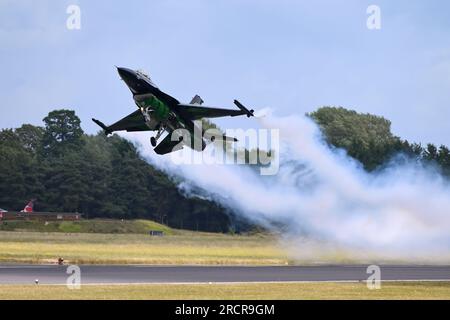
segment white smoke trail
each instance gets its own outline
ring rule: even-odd
[[[281,147],[280,172],[275,176],[260,176],[257,171],[241,165],[174,165],[168,156],[156,156],[141,135],[132,135],[132,140],[141,142],[143,155],[153,164],[172,175],[183,178],[180,188],[188,193],[200,190],[203,195],[233,209],[254,222],[269,226],[274,223],[285,224],[286,243],[294,257],[302,260],[327,261],[332,257],[357,260],[433,262],[450,262],[450,189],[448,183],[437,173],[413,163],[392,164],[382,171],[371,174],[365,172],[357,162],[346,156],[342,150],[332,150],[324,143],[318,126],[306,117],[295,116],[283,117],[267,116],[260,121],[264,127],[280,129]]]

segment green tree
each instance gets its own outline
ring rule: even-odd
[[[444,173],[448,176],[450,176],[450,152],[449,148],[443,145],[441,145],[438,153],[437,160],[440,165],[442,168]]]
[[[400,139],[392,134],[390,129],[391,125],[390,121],[382,117],[369,114],[362,114],[340,107],[322,107],[316,111],[308,114],[321,128],[325,136],[328,143],[336,147],[345,149],[350,156],[360,161],[366,170],[373,170],[384,163],[396,152],[398,152],[401,145]]]
[[[56,110],[49,113],[43,120],[45,124],[45,130],[42,141],[42,146],[45,154],[53,153],[54,154],[62,154],[69,148],[76,149],[80,149],[83,143],[82,137],[83,135],[83,131],[81,127],[81,121],[74,111],[62,109],[63,110]]]
[[[427,144],[427,146],[425,150],[423,152],[423,157],[425,160],[432,161],[436,161],[438,157],[438,150],[435,145],[431,144]]]
[[[35,188],[37,184],[35,166],[35,161],[32,154],[24,146],[21,140],[14,130],[7,129],[0,131],[0,205],[11,210],[16,210],[23,207],[25,201],[29,200],[34,197]]]
[[[21,144],[24,149],[34,154],[40,149],[42,141],[43,136],[45,131],[42,127],[39,127],[28,124],[25,124],[15,130],[15,133],[18,137]]]

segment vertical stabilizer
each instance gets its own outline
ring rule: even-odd
[[[33,212],[34,204],[34,200],[30,200],[23,210],[20,212],[31,213]]]
[[[190,104],[195,104],[202,105],[204,101],[202,99],[199,95],[195,95],[191,101]]]

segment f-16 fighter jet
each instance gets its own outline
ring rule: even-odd
[[[197,94],[189,104],[180,103],[177,99],[160,90],[152,81],[148,75],[141,71],[136,71],[126,68],[117,68],[120,76],[132,92],[134,101],[138,109],[124,118],[109,126],[107,126],[100,121],[95,119],[91,119],[103,129],[106,135],[111,134],[116,131],[126,131],[130,132],[141,131],[157,131],[156,136],[151,138],[151,143],[154,149],[157,154],[164,154],[179,150],[185,145],[190,147],[197,151],[203,151],[207,144],[202,131],[193,121],[205,118],[211,118],[231,116],[231,117],[243,115],[250,117],[254,116],[254,110],[249,110],[238,101],[234,99],[234,103],[238,108],[238,110],[207,107],[202,106],[203,101]],[[172,133],[178,129],[186,129],[190,137],[186,139],[185,135],[180,135],[174,138]],[[168,134],[159,144],[158,141],[164,132],[168,132]],[[238,141],[233,138],[222,137],[227,140]]]

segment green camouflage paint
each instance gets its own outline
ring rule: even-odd
[[[159,120],[163,120],[168,118],[169,116],[170,110],[167,105],[155,97],[153,96],[152,96],[144,100],[144,101],[145,106],[147,106],[151,107],[154,111],[154,113]]]

